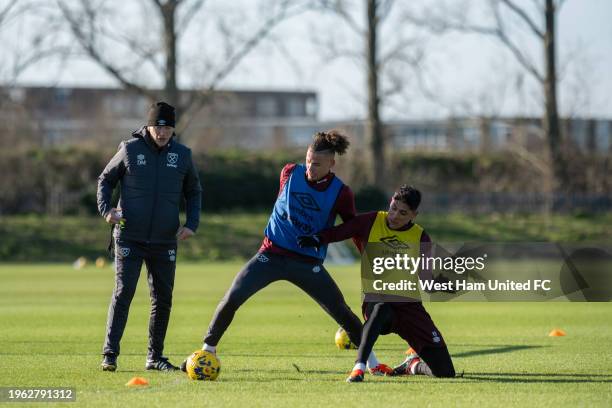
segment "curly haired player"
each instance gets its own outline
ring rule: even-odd
[[[306,164],[287,164],[281,171],[279,193],[267,226],[263,242],[258,252],[236,276],[232,284],[217,307],[204,340],[203,350],[215,353],[217,344],[231,323],[236,312],[250,297],[271,283],[280,280],[289,281],[311,296],[328,314],[346,330],[352,342],[360,344],[362,325],[360,320],[350,309],[337,285],[323,265],[328,245],[321,245],[318,249],[298,246],[297,236],[311,234],[332,226],[337,214],[346,222],[355,216],[354,194],[331,170],[335,163],[335,155],[345,154],[349,144],[348,138],[337,131],[317,132],[307,151]],[[391,372],[389,367],[379,367],[373,352],[368,364],[372,371],[377,374]]]

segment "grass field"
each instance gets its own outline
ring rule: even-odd
[[[570,214],[556,214],[546,217],[540,214],[483,214],[476,216],[457,213],[445,214],[428,214],[424,211],[416,220],[424,226],[435,242],[462,242],[466,241],[485,242],[581,242],[612,242],[612,212],[588,215]],[[26,215],[22,216],[0,216],[0,262],[70,262],[81,256],[91,259],[105,255],[109,237],[109,228],[100,217],[65,216],[61,217]],[[195,261],[225,261],[249,258],[261,243],[262,234],[268,220],[269,212],[257,213],[238,213],[203,214],[198,234],[184,243],[181,252],[181,259]]]
[[[353,363],[356,351],[338,351],[332,341],[337,325],[307,296],[285,282],[275,283],[251,299],[239,312],[218,348],[223,369],[217,382],[194,382],[181,373],[150,373],[143,370],[147,343],[148,293],[143,273],[123,341],[118,372],[100,372],[99,363],[107,309],[113,283],[112,268],[74,270],[68,265],[0,264],[0,386],[54,386],[77,387],[77,403],[62,404],[69,406],[216,406],[307,406],[311,407],[452,406],[612,406],[612,398],[612,303],[440,303],[426,305],[446,339],[458,372],[464,372],[464,377],[455,379],[367,377],[364,384],[346,384],[344,380]],[[176,364],[201,344],[201,337],[217,304],[241,263],[179,263],[172,319],[166,341],[166,352]],[[331,271],[355,311],[359,310],[359,280],[357,267],[330,267]],[[376,347],[380,359],[389,364],[399,363],[407,346],[398,337],[391,334],[380,339]],[[152,384],[146,389],[130,389],[124,385],[132,376],[144,376]],[[558,326],[568,332],[566,337],[548,338],[547,333]]]

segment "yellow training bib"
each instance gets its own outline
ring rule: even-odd
[[[418,276],[417,268],[413,261],[420,257],[420,246],[423,229],[420,225],[414,224],[407,230],[403,231],[393,230],[387,226],[388,211],[379,211],[370,231],[365,249],[362,254],[361,264],[362,280],[362,290],[367,299],[368,295],[399,296],[399,299],[404,298],[419,299],[420,295],[417,288]]]

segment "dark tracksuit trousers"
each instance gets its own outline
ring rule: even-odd
[[[368,317],[363,328],[362,341],[359,348],[356,362],[365,363],[379,335],[384,335],[393,332],[394,311],[390,303],[368,303],[366,313]],[[446,345],[441,346],[425,345],[423,348],[419,347],[419,356],[421,360],[416,367],[416,374],[427,375],[437,377],[455,377],[455,372],[453,364]]]
[[[293,283],[309,295],[346,331],[352,342],[358,345],[361,339],[361,331],[362,325],[360,319],[352,312],[335,282],[321,263],[315,264],[276,254],[258,253],[251,259],[237,275],[223,298],[218,305],[204,341],[209,345],[216,346],[233,319],[235,313],[242,304],[257,292],[273,282],[283,280]]]
[[[126,325],[131,302],[134,296],[143,262],[146,264],[151,303],[149,326],[148,360],[156,360],[162,356],[171,307],[175,273],[177,244],[146,244],[121,240],[115,240],[115,285],[108,312],[105,343],[103,349],[103,354],[113,354],[118,355],[120,351],[120,341]]]

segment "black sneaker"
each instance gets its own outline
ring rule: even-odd
[[[159,359],[153,360],[147,360],[145,367],[146,370],[169,371],[176,371],[180,369],[169,362],[168,358],[164,357],[160,357]]]
[[[113,372],[116,370],[117,366],[117,356],[114,354],[105,354],[102,362],[101,365],[103,371],[109,371]]]
[[[187,359],[186,359],[181,363],[180,368],[181,371],[186,373],[187,371],[186,372]]]

